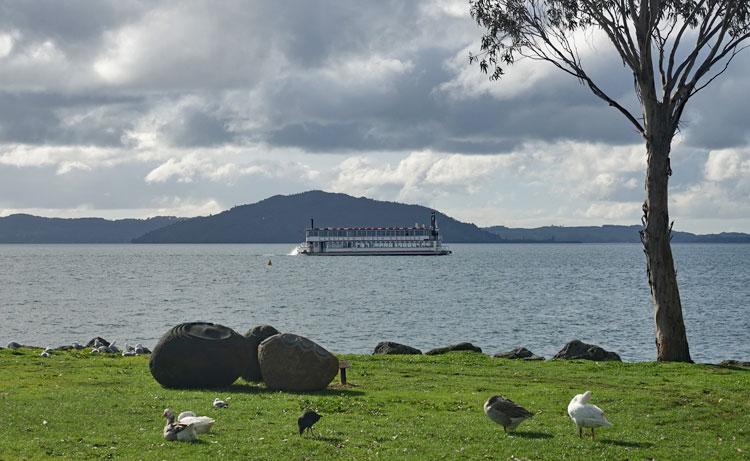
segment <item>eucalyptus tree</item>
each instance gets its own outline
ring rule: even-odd
[[[680,124],[680,119],[689,100],[725,72],[735,56],[743,50],[750,35],[750,0],[470,0],[471,15],[483,30],[480,53],[468,57],[494,80],[501,78],[507,68],[522,57],[546,62],[575,78],[595,95],[624,116],[645,141],[647,162],[641,236],[647,263],[647,273],[655,317],[657,357],[659,361],[691,361],[670,242],[672,226],[668,211],[668,180],[672,173],[670,162],[671,144]],[[636,97],[640,105],[641,114],[634,113],[607,93],[585,69],[574,37],[593,33],[604,36],[622,61],[624,71],[632,73]]]

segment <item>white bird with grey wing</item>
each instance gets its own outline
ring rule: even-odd
[[[522,423],[526,419],[533,417],[533,414],[521,406],[510,400],[498,395],[489,398],[484,405],[484,412],[491,420],[503,426],[505,432],[512,431]]]

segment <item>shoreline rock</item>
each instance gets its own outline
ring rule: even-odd
[[[510,351],[504,352],[499,352],[494,355],[495,358],[512,359],[528,360],[532,361],[537,360],[545,360],[545,358],[541,356],[538,356],[529,350],[524,347],[518,347]]]
[[[375,355],[383,354],[384,355],[421,355],[422,351],[413,347],[395,342],[385,341],[377,344],[372,354]]]
[[[457,344],[443,347],[436,348],[426,352],[425,355],[435,355],[444,354],[449,352],[460,351],[468,351],[481,353],[482,349],[468,342],[462,342]]]
[[[619,355],[615,352],[607,351],[599,346],[583,343],[582,341],[575,339],[566,344],[552,359],[574,360],[579,359],[597,361],[622,361]]]

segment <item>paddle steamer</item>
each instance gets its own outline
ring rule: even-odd
[[[305,241],[297,247],[297,254],[321,256],[354,255],[447,255],[452,253],[447,246],[442,244],[442,239],[436,221],[435,212],[431,213],[430,227],[418,224],[413,227],[315,227],[313,218],[310,222],[310,227],[305,230]]]

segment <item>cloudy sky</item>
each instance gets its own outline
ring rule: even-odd
[[[478,225],[539,226],[639,222],[645,164],[644,148],[628,122],[574,81],[545,64],[520,60],[501,82],[491,82],[467,61],[482,34],[469,17],[467,2],[446,0],[354,1],[269,0],[265,1],[52,1],[0,1],[0,216],[21,212],[62,217],[99,216],[110,218],[208,214],[275,195],[317,189],[427,205]],[[671,210],[677,229],[699,232],[750,231],[750,114],[746,106],[750,89],[750,52],[735,61],[727,74],[692,101],[672,153]],[[632,80],[605,43],[590,35],[581,44],[586,65],[612,96],[632,104]]]

